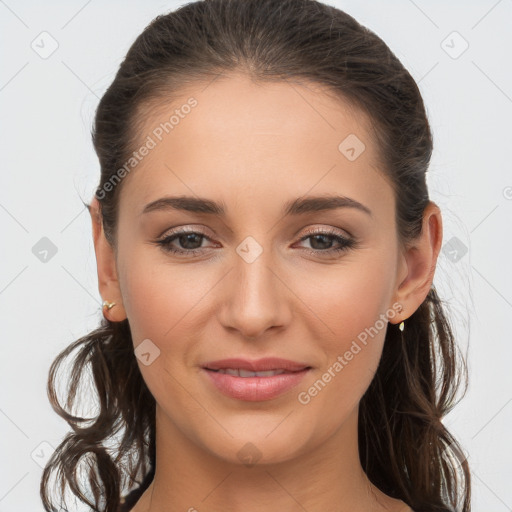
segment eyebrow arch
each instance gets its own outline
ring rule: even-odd
[[[363,212],[373,217],[371,210],[369,208],[357,201],[348,197],[335,195],[325,196],[310,196],[302,197],[289,201],[284,205],[282,215],[284,216],[299,215],[314,212],[326,211],[341,208],[353,208]],[[207,214],[225,217],[226,213],[225,203],[218,203],[208,199],[190,196],[166,196],[151,202],[145,206],[141,214],[145,214],[153,211],[162,210],[182,210],[195,213]]]

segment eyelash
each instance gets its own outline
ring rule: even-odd
[[[329,237],[340,244],[340,247],[323,250],[302,248],[310,254],[316,256],[323,254],[331,255],[345,252],[356,247],[357,243],[355,239],[342,236],[336,230],[318,230],[309,232],[298,241],[301,242],[315,236],[324,236]],[[193,234],[198,235],[204,239],[209,240],[211,239],[201,232],[197,231],[183,229],[172,233],[162,239],[155,241],[156,244],[162,247],[164,251],[175,254],[185,255],[191,257],[202,252],[203,248],[191,249],[179,249],[173,248],[170,244],[179,237],[183,235]]]

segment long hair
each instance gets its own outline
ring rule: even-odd
[[[206,0],[189,3],[168,14],[157,16],[135,40],[98,105],[92,135],[102,174],[95,194],[100,203],[103,228],[108,241],[115,249],[118,202],[123,183],[109,187],[140,141],[143,106],[155,105],[176,95],[187,85],[210,81],[219,73],[244,72],[255,81],[305,81],[319,84],[367,114],[371,120],[382,170],[395,192],[397,236],[404,246],[421,234],[423,212],[430,199],[425,180],[434,144],[421,94],[413,78],[383,41],[345,12],[314,0]],[[421,306],[407,319],[404,333],[388,327],[379,368],[360,403],[358,433],[361,464],[371,482],[388,495],[404,501],[417,512],[460,510],[470,512],[470,472],[460,446],[441,421],[458,401],[456,397],[462,383],[467,391],[467,368],[455,342],[452,329],[433,285]],[[55,511],[50,485],[51,476],[55,474],[61,499],[67,489],[95,511],[117,512],[122,496],[130,490],[139,496],[152,481],[155,467],[155,400],[144,383],[136,361],[128,320],[116,323],[103,319],[99,327],[60,352],[50,368],[48,383],[49,399],[55,411],[73,428],[56,450],[44,470],[41,482],[41,496],[46,511]],[[87,374],[92,376],[99,413],[91,419],[71,412],[78,402],[80,384]],[[60,404],[56,389],[58,368],[74,352],[65,405]]]

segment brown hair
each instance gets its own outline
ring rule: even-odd
[[[105,186],[125,163],[141,138],[142,108],[178,93],[183,86],[213,79],[217,74],[242,71],[256,81],[302,80],[320,84],[366,113],[371,120],[380,152],[382,173],[387,176],[395,192],[397,233],[404,246],[421,233],[423,212],[430,199],[425,180],[434,143],[418,85],[381,38],[342,11],[314,0],[205,0],[187,4],[170,13],[156,17],[136,39],[97,108],[92,138],[101,166],[101,178],[95,194],[100,203],[103,227],[108,240],[115,248],[118,201],[123,181],[113,187]],[[387,329],[382,358],[374,378],[361,400],[359,414],[359,447],[362,466],[369,479],[383,492],[408,504],[416,511],[470,511],[470,472],[459,445],[441,420],[458,402],[455,397],[462,382],[467,390],[467,366],[459,354],[449,322],[433,285],[423,303],[408,319],[403,334],[395,326]],[[49,370],[48,391],[53,409],[73,427],[46,465],[41,482],[41,494],[45,510],[54,510],[50,489],[50,475],[57,474],[61,499],[68,485],[73,494],[96,511],[117,512],[121,495],[138,486],[138,496],[149,486],[155,469],[155,401],[142,378],[135,358],[128,320],[115,323],[102,319],[100,326],[60,353]],[[77,402],[77,391],[88,369],[92,375],[100,412],[92,419],[69,412]],[[55,386],[58,368],[75,349],[66,404],[60,405]],[[88,488],[81,487],[78,473],[86,458]],[[107,444],[115,438],[114,448]]]

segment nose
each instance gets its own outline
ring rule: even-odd
[[[238,333],[243,338],[255,340],[264,337],[267,331],[283,329],[291,320],[290,289],[280,272],[272,262],[272,256],[264,251],[256,260],[249,263],[237,255],[234,259],[234,267],[226,278],[222,296],[222,304],[219,310],[218,317],[220,322],[226,330]]]

